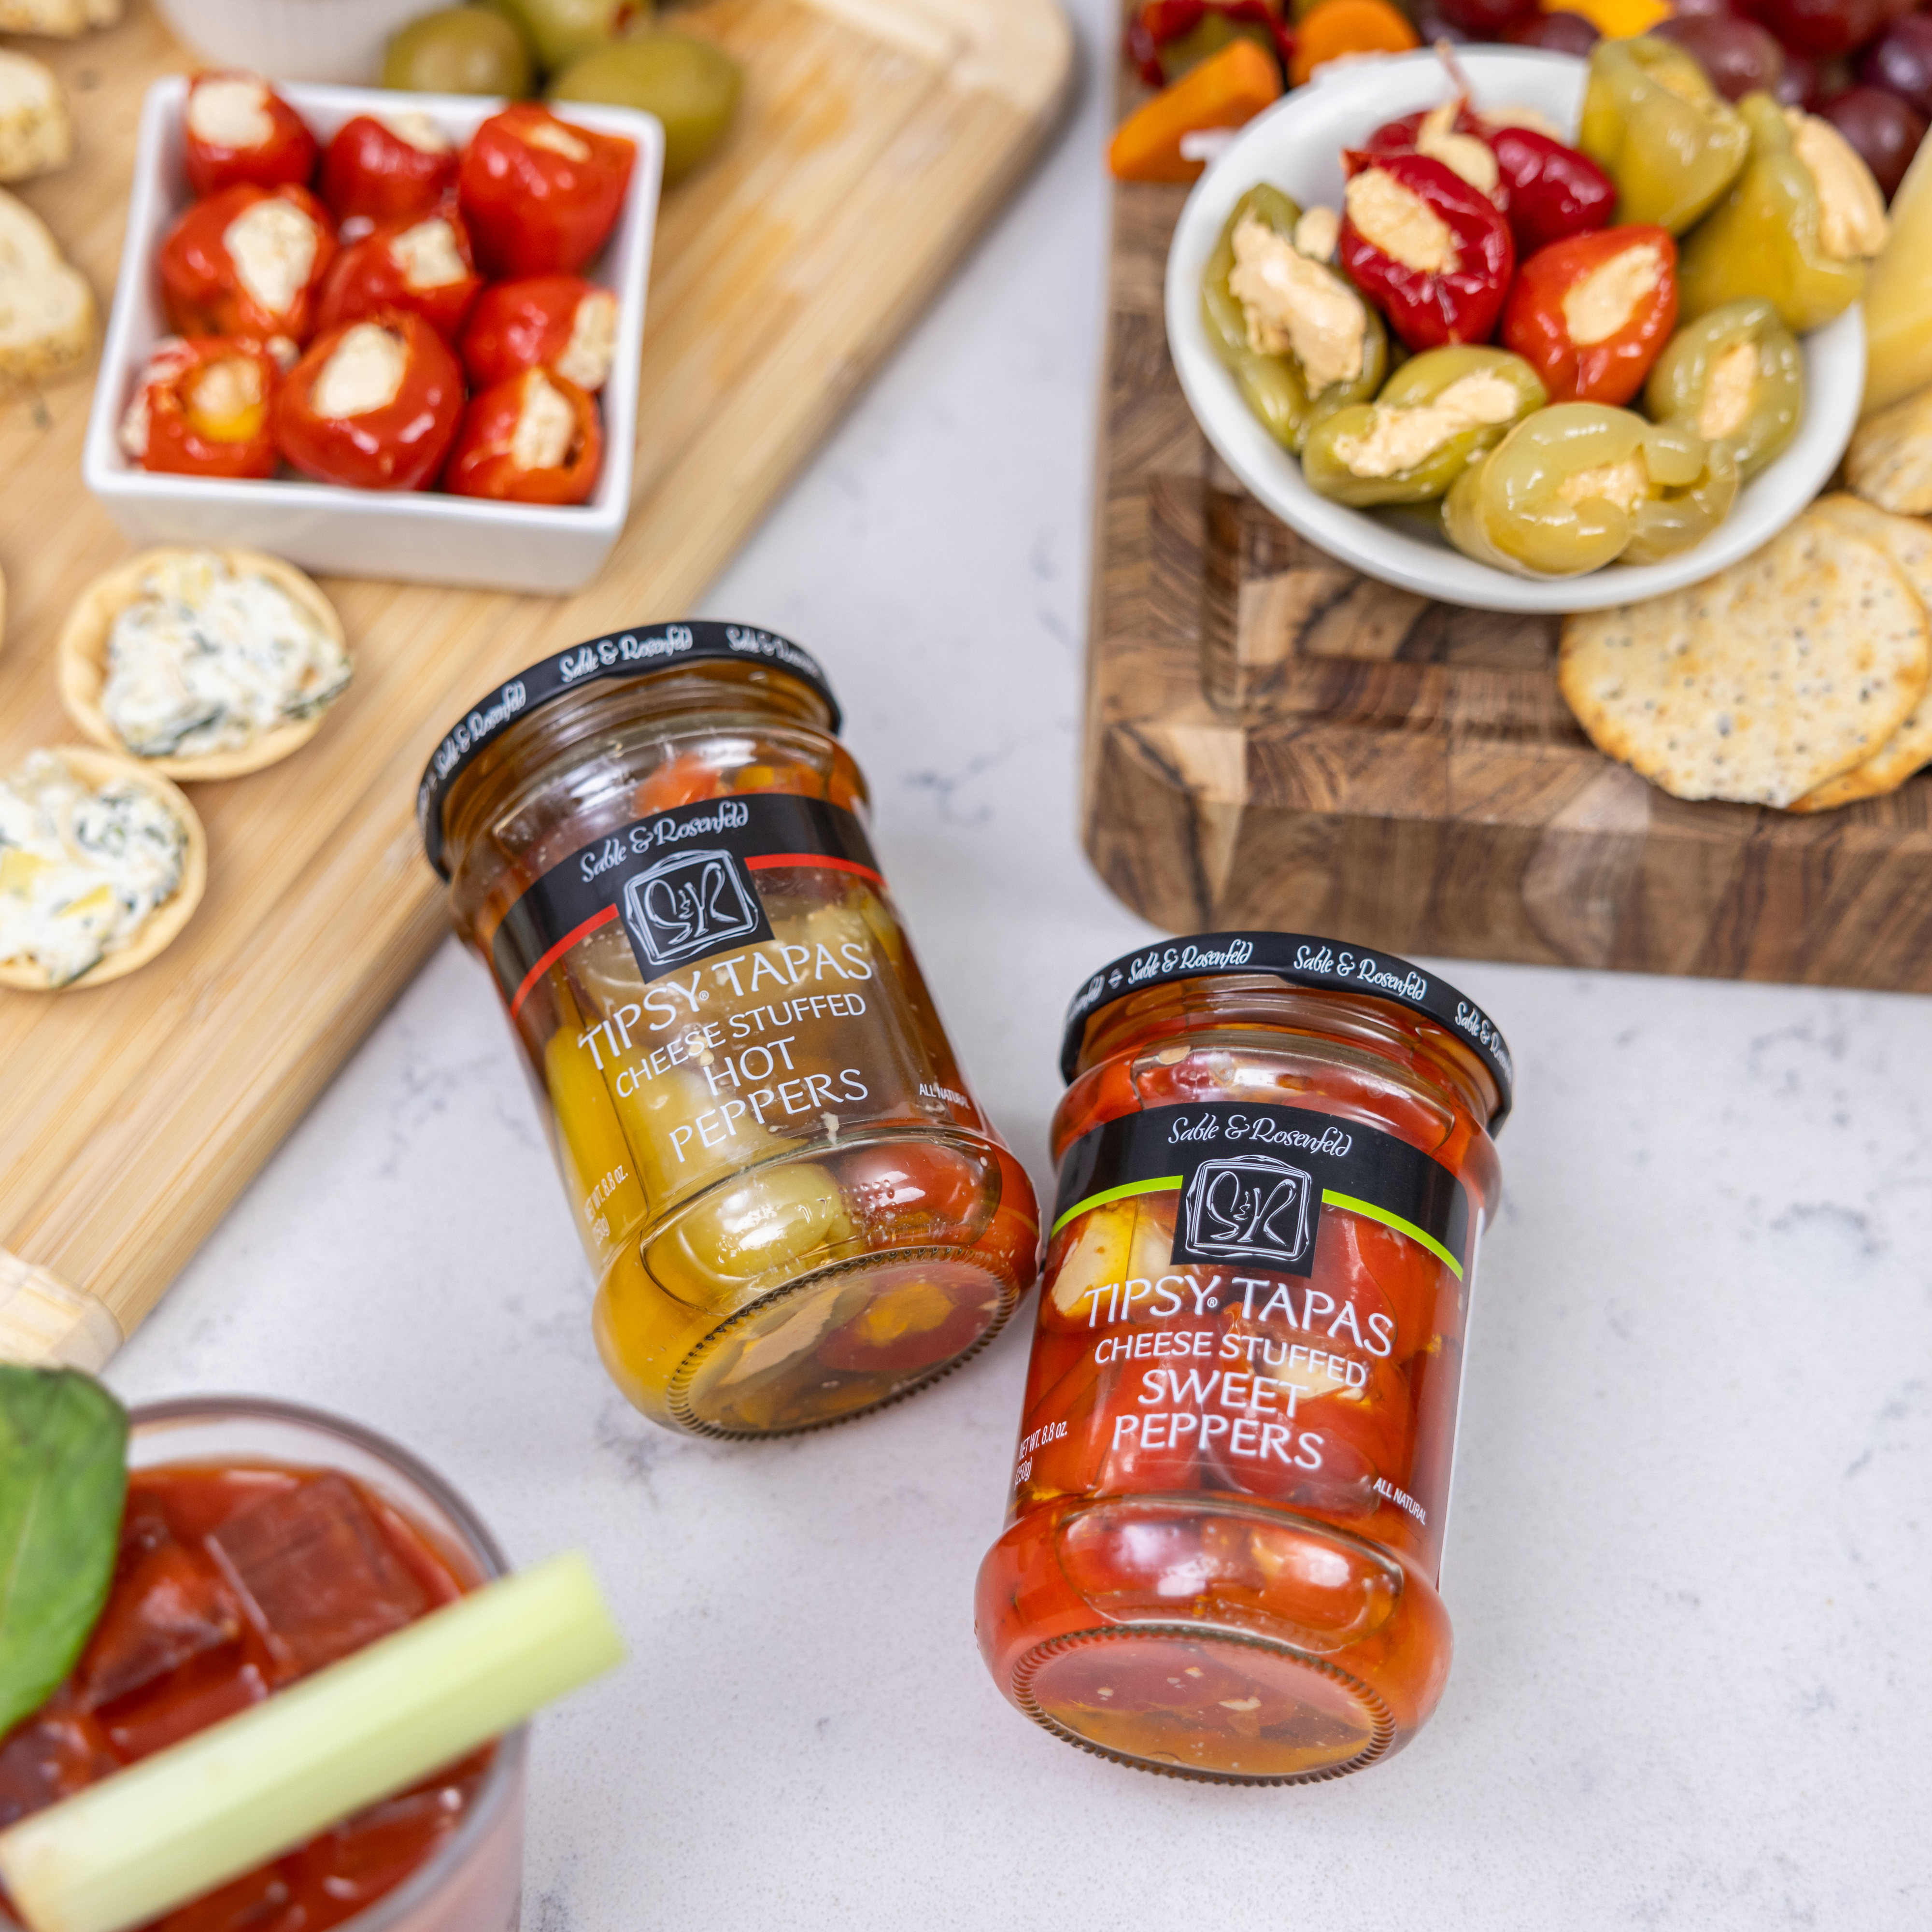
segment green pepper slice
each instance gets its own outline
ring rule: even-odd
[[[1738,467],[1729,450],[1676,424],[1652,424],[1630,411],[1600,404],[1570,402],[1538,411],[1463,472],[1450,491],[1442,512],[1444,530],[1457,548],[1478,560],[1521,575],[1567,576],[1618,561],[1653,562],[1700,542],[1727,514],[1738,487]]]
[[[1599,42],[1592,51],[1577,146],[1609,173],[1618,190],[1615,222],[1660,226],[1680,235],[1715,203],[1744,166],[1751,139],[1743,118],[1714,89],[1696,60],[1683,50],[1660,39],[1647,38]]]
[[[1352,506],[1420,502],[1442,496],[1474,457],[1496,445],[1513,426],[1548,401],[1545,387],[1526,361],[1507,351],[1474,346],[1450,346],[1425,352],[1406,363],[1386,384],[1376,402],[1344,406],[1311,428],[1303,454],[1304,474],[1317,492]]]
[[[1666,346],[1648,377],[1644,403],[1653,421],[1678,425],[1730,448],[1742,481],[1748,481],[1781,454],[1796,432],[1804,402],[1803,361],[1797,343],[1768,300],[1754,298],[1726,304],[1678,331]]]
[[[1770,299],[1787,328],[1800,334],[1822,326],[1862,297],[1869,259],[1886,239],[1885,206],[1868,168],[1828,122],[1782,108],[1768,94],[1747,94],[1738,107],[1750,132],[1750,158],[1728,194],[1684,246],[1678,267],[1682,314],[1694,318],[1736,300],[1756,295]]]
[[[1386,374],[1389,345],[1382,319],[1339,272],[1311,256],[1298,255],[1292,266],[1325,307],[1359,332],[1359,350],[1351,357],[1346,344],[1320,344],[1329,352],[1318,373],[1328,379],[1317,382],[1294,346],[1268,346],[1234,285],[1238,266],[1235,236],[1245,220],[1256,222],[1292,249],[1301,212],[1288,195],[1264,182],[1244,193],[1232,212],[1202,273],[1202,296],[1203,322],[1216,354],[1232,373],[1248,406],[1275,440],[1294,454],[1301,452],[1310,426],[1333,411],[1374,395]]]

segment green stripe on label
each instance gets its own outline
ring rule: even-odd
[[[1090,1210],[1124,1198],[1156,1191],[1178,1191],[1184,1186],[1184,1177],[1178,1174],[1150,1178],[1124,1184],[1089,1196],[1076,1202],[1056,1219],[1050,1231],[1050,1237],[1056,1235],[1069,1221]]]
[[[1370,1218],[1414,1240],[1444,1262],[1460,1282],[1465,1277],[1462,1264],[1444,1244],[1413,1222],[1372,1202],[1324,1189],[1321,1197],[1324,1204],[1335,1206]]]

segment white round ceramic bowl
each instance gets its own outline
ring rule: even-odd
[[[404,24],[435,8],[439,0],[156,0],[157,10],[176,37],[213,65],[251,70],[278,80],[372,84],[377,77],[387,40]]]
[[[1199,180],[1182,211],[1168,258],[1165,304],[1169,347],[1186,396],[1208,440],[1256,497],[1312,544],[1362,573],[1446,602],[1502,611],[1566,612],[1605,608],[1694,584],[1760,548],[1815,496],[1839,461],[1855,424],[1864,386],[1865,345],[1862,310],[1856,306],[1802,340],[1807,402],[1797,435],[1783,454],[1742,490],[1729,518],[1700,546],[1659,564],[1610,566],[1584,576],[1523,578],[1464,556],[1439,533],[1432,508],[1358,511],[1333,502],[1310,488],[1298,460],[1276,442],[1250,410],[1208,340],[1198,294],[1203,268],[1235,202],[1256,182],[1271,182],[1302,205],[1340,206],[1343,181],[1340,152],[1388,120],[1450,99],[1454,88],[1436,55],[1424,52],[1334,66],[1250,123]],[[1476,106],[1526,105],[1570,130],[1579,118],[1586,65],[1575,58],[1533,50],[1458,48]]]

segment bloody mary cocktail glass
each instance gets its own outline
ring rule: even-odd
[[[45,1705],[0,1742],[0,1825],[28,1814],[259,1700],[301,1676],[507,1570],[502,1553],[466,1502],[436,1474],[396,1444],[353,1424],[292,1404],[216,1396],[137,1407],[130,1415],[128,1497],[112,1592],[75,1670]],[[515,1932],[520,1896],[526,1732],[520,1728],[257,1869],[150,1922],[154,1932]]]

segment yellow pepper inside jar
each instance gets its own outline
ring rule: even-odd
[[[492,969],[534,1078],[597,1286],[594,1331],[608,1370],[634,1405],[666,1426],[710,1436],[775,1435],[835,1422],[910,1393],[980,1347],[1003,1322],[1034,1275],[1039,1222],[1031,1186],[967,1090],[867,840],[865,781],[838,739],[838,709],[816,660],[789,641],[748,627],[694,621],[613,633],[535,665],[478,704],[441,744],[422,780],[418,812],[430,860],[449,882],[456,928]]]

